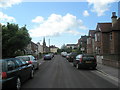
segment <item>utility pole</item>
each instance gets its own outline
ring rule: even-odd
[[[49,40],[49,53],[50,51],[50,38]]]

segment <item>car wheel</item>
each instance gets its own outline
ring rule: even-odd
[[[16,81],[16,85],[15,88],[16,90],[20,90],[21,86],[21,81],[19,77],[18,77]]]
[[[96,67],[92,67],[93,70],[96,70]]]
[[[37,70],[39,70],[39,65],[38,63],[36,71]]]
[[[79,64],[76,65],[77,69],[80,69]]]
[[[75,67],[75,65],[76,64],[72,63],[73,67]]]
[[[33,77],[34,79],[34,70],[32,68],[30,75],[31,80]]]

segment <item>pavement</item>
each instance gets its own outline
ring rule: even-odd
[[[119,70],[120,69],[109,66],[101,64],[98,63],[97,66],[97,70],[104,73],[105,74],[117,79],[120,80],[119,74]]]

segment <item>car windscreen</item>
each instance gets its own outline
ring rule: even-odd
[[[49,53],[48,55],[44,55],[47,57],[47,56],[51,56]]]
[[[78,54],[74,52],[70,54],[73,56],[76,56]]]

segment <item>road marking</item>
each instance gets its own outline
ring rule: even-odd
[[[41,65],[41,63],[38,64]]]

